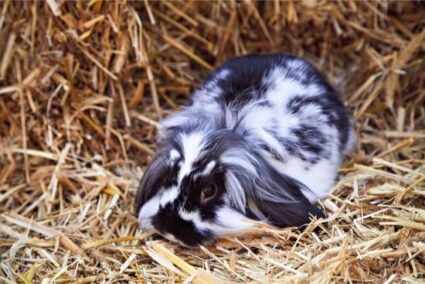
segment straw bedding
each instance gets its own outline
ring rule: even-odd
[[[222,1],[210,2],[181,1],[163,2],[145,1],[129,2],[83,1],[71,2],[48,0],[44,2],[1,1],[0,9],[0,283],[96,282],[109,283],[169,283],[270,282],[327,283],[331,282],[420,283],[425,277],[425,15],[425,5],[420,2],[317,1],[287,2]],[[173,244],[150,232],[139,232],[132,210],[138,181],[156,149],[155,136],[159,119],[176,110],[187,100],[191,92],[214,66],[236,54],[281,51],[302,56],[315,64],[343,94],[345,102],[355,118],[358,141],[355,154],[346,161],[332,193],[321,204],[328,216],[326,220],[313,221],[304,232],[263,226],[248,236],[228,237],[199,249],[190,249]]]

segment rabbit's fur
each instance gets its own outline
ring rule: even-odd
[[[280,227],[301,226],[309,222],[309,214],[322,218],[323,214],[314,204],[317,200],[326,195],[333,185],[343,155],[351,152],[354,145],[354,134],[352,124],[339,95],[309,63],[297,57],[279,54],[243,56],[229,61],[210,74],[203,84],[193,95],[191,104],[166,119],[162,124],[159,149],[155,158],[146,170],[137,194],[136,209],[141,227],[155,229],[166,237],[190,246],[197,245],[210,238],[247,229],[254,225],[246,219],[257,219]]]

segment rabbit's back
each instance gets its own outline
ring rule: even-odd
[[[196,91],[192,99],[192,104],[179,113],[165,121],[164,126],[169,129],[184,127],[191,128],[195,127],[216,129],[225,128],[232,129],[246,139],[275,169],[304,183],[313,192],[303,192],[312,201],[327,194],[334,181],[340,162],[342,153],[351,149],[354,139],[350,119],[337,93],[310,64],[298,58],[284,55],[256,55],[237,58],[224,64],[208,77],[201,88]]]

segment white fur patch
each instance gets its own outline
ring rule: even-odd
[[[228,207],[223,207],[217,211],[217,219],[215,227],[214,232],[220,235],[242,232],[247,229],[255,227],[255,224],[249,221],[247,217],[236,211]]]
[[[309,85],[304,85],[298,80],[292,78],[288,78],[286,75],[287,70],[280,67],[275,67],[266,80],[272,87],[268,90],[267,98],[276,106],[284,106],[288,100],[295,96],[315,96],[320,94],[321,88],[317,85],[313,84]]]
[[[226,206],[221,208],[217,212],[217,217],[215,222],[208,222],[202,220],[198,211],[188,212],[182,209],[179,212],[180,217],[185,220],[193,222],[196,228],[200,231],[204,231],[209,230],[218,236],[223,235],[237,233],[255,226],[255,224],[249,221],[246,216]]]
[[[152,228],[151,219],[153,216],[157,214],[159,210],[160,200],[160,194],[157,194],[145,203],[142,207],[139,212],[138,219],[140,227],[147,230]]]
[[[179,191],[177,187],[173,187],[169,189],[168,189],[163,192],[161,197],[160,200],[160,204],[163,208],[167,203],[172,203],[178,196],[179,195]]]
[[[205,90],[207,90],[207,96],[213,97],[217,97],[221,95],[222,95],[222,90],[217,84],[218,81],[221,80],[225,80],[226,78],[230,73],[231,72],[227,69],[223,69],[220,71],[215,73],[211,81],[208,82],[204,87]]]
[[[178,175],[178,180],[180,184],[183,178],[189,174],[192,170],[193,163],[198,159],[201,153],[204,146],[204,135],[199,132],[195,132],[187,134],[182,134],[182,144],[184,159]]]
[[[217,116],[221,114],[222,113],[222,109],[219,104],[215,101],[211,101],[202,105],[201,107],[204,113],[209,115],[210,116]],[[209,123],[216,122],[214,121],[209,121]]]
[[[288,62],[288,68],[291,69],[303,69],[303,67],[307,64],[305,63],[301,60],[297,59],[294,59]]]
[[[184,220],[189,221],[200,220],[199,212],[195,211],[188,212],[182,208],[181,208],[179,212],[180,217]]]
[[[181,155],[176,149],[172,149],[169,154],[169,158],[171,161],[175,161],[181,157]]]
[[[171,128],[183,125],[189,121],[191,119],[185,115],[183,114],[185,113],[177,113],[172,115],[171,115],[166,119],[161,122],[161,132],[164,132],[167,128]],[[165,138],[165,137],[164,133],[160,133],[160,137]]]
[[[201,173],[202,176],[208,176],[212,171],[216,165],[216,161],[210,161],[206,166],[202,172]]]
[[[221,80],[227,79],[225,78],[228,77],[230,73],[231,72],[227,69],[223,69],[216,74],[216,78],[220,79]]]

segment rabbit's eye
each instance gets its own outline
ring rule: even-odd
[[[201,201],[202,203],[206,203],[207,202],[215,197],[218,191],[216,185],[212,185],[207,187],[206,187],[202,190],[201,195]]]

